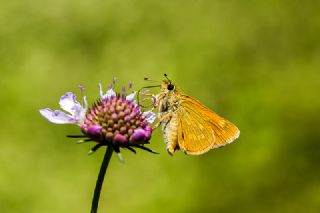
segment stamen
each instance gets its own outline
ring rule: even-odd
[[[113,81],[111,82],[113,82],[113,86],[115,86],[116,81],[116,77],[113,77]]]
[[[80,94],[83,99],[84,99],[83,96],[84,98],[83,92],[85,88],[84,86],[80,85],[78,85],[78,87],[80,90]],[[83,100],[82,102],[82,105],[85,105],[86,103],[85,104]]]
[[[81,92],[81,96],[83,91],[84,91],[85,87],[81,85],[78,85],[79,88]]]

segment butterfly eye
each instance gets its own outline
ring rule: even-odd
[[[168,84],[167,89],[169,90],[173,90],[175,86],[172,84]]]

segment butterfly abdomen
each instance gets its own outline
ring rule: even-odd
[[[162,129],[168,153],[172,155],[176,149],[179,149],[178,144],[178,125],[177,118],[176,116],[172,116],[172,117],[162,123]]]

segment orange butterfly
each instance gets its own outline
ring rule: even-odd
[[[170,81],[165,73],[167,80],[163,80],[161,87],[161,91],[156,98],[156,105],[159,111],[159,123],[154,127],[157,128],[161,123],[163,133],[167,148],[168,153],[172,155],[178,149],[189,155],[200,155],[212,149],[220,147],[230,143],[238,137],[240,133],[239,129],[232,123],[221,117],[214,112],[204,106],[196,100],[184,93],[174,85]]]

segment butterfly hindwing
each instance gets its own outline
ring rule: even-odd
[[[236,126],[227,120],[221,117],[214,112],[204,106],[190,96],[186,96],[183,98],[177,113],[181,113],[177,116],[179,117],[178,140],[180,148],[188,154],[192,154],[194,155],[201,154],[213,148],[220,147],[232,142],[234,140],[239,136],[240,132]]]

